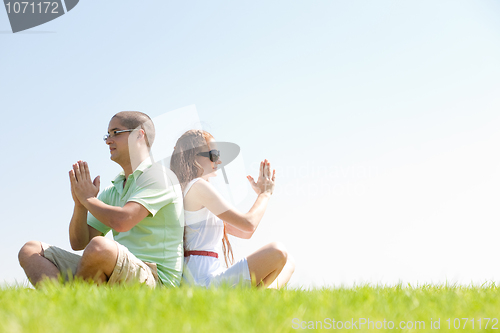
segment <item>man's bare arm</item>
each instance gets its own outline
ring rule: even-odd
[[[73,250],[83,250],[87,245],[93,237],[102,235],[102,233],[91,226],[87,225],[87,209],[83,206],[83,208],[79,207],[75,205],[75,206],[72,218],[70,222],[69,230],[70,238],[70,243]]]
[[[122,207],[108,205],[94,197],[84,200],[85,207],[92,213],[92,215],[102,223],[118,232],[125,232],[133,228],[137,224],[149,215],[149,211],[140,204],[135,202],[128,202]]]

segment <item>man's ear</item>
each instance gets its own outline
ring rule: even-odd
[[[147,145],[147,138],[145,132],[145,130],[144,129],[140,129],[138,137],[138,139],[141,139],[142,137],[142,141],[143,139],[145,145]]]

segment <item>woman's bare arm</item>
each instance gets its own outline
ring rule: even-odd
[[[253,235],[261,220],[267,207],[268,202],[274,189],[275,172],[271,175],[269,162],[265,161],[261,163],[258,180],[256,183],[252,177],[248,176],[251,185],[258,195],[257,199],[251,209],[246,213],[242,213],[230,205],[215,189],[212,185],[206,181],[202,180],[195,183],[188,192],[185,197],[185,201],[189,201],[190,204],[199,205],[208,209],[226,223],[228,233],[237,237],[248,239]]]

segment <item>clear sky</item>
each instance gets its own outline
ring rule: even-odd
[[[94,176],[99,174],[104,187],[121,169],[111,161],[102,139],[112,114],[124,110],[140,110],[159,120],[175,110],[186,115],[175,129],[166,125],[167,138],[175,137],[191,126],[207,128],[218,140],[237,143],[242,149],[239,159],[227,167],[235,204],[242,210],[249,209],[255,197],[243,176],[256,175],[258,162],[267,157],[277,170],[277,189],[255,236],[250,240],[231,239],[238,259],[270,241],[283,241],[297,262],[296,273],[290,282],[295,286],[309,287],[361,283],[427,283],[456,282],[466,284],[500,280],[498,232],[500,217],[500,3],[496,1],[244,1],[113,1],[82,1],[70,12],[53,21],[24,32],[12,34],[6,12],[0,9],[0,109],[5,121],[2,130],[0,173],[3,177],[0,198],[3,233],[0,280],[9,283],[26,281],[17,261],[17,251],[28,240],[40,240],[69,249],[68,226],[73,208],[67,172],[76,160],[87,160]],[[169,141],[164,149],[174,148]]]

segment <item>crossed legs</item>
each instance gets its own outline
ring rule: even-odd
[[[75,276],[87,280],[91,279],[98,283],[106,282],[113,271],[117,261],[118,255],[118,248],[116,242],[101,236],[96,236],[90,241],[83,253],[77,267]],[[46,278],[56,280],[59,278],[60,271],[56,265],[45,257],[43,248],[41,242],[37,241],[28,241],[21,249],[18,256],[20,264],[31,282],[34,286]]]
[[[295,263],[282,244],[274,242],[263,247],[247,257],[247,261],[251,277],[255,280],[256,285],[260,287],[266,287],[279,288],[285,285],[289,280],[295,269]],[[98,283],[106,282],[112,274],[118,258],[118,250],[117,243],[104,237],[98,236],[92,239],[85,249],[76,269],[75,276],[87,280],[91,279]],[[43,248],[41,242],[35,241],[28,241],[21,249],[19,253],[19,261],[27,276],[33,285],[36,286],[45,278],[57,280],[60,274],[59,270],[53,262],[45,258]]]

